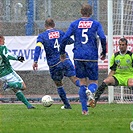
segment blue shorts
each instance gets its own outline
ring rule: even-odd
[[[51,68],[50,67],[50,72],[51,78],[55,81],[61,81],[65,75],[67,77],[76,76],[76,75],[75,71],[74,66],[71,61],[70,59],[66,59],[64,62],[62,62],[55,66]]]
[[[79,78],[87,78],[88,76],[89,80],[98,80],[98,62],[94,62],[88,61],[90,62],[84,61],[80,61],[74,60],[75,68],[76,72],[76,76]]]

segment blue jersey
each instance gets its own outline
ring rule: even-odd
[[[60,62],[60,55],[59,50],[61,42],[61,40],[63,36],[65,33],[63,31],[54,29],[51,29],[47,30],[44,32],[40,34],[39,35],[37,38],[37,42],[35,50],[34,59],[34,61],[38,61],[39,56],[41,51],[41,47],[43,44],[46,54],[47,62],[50,67],[54,66]],[[73,43],[73,40],[69,39],[69,43]],[[68,58],[68,53],[67,56]]]
[[[101,42],[102,48],[103,55],[104,54],[106,54],[106,38],[104,34],[104,32],[101,25],[98,21],[96,21],[91,18],[81,18],[77,20],[71,23],[71,24],[64,36],[62,40],[62,44],[60,49],[60,53],[63,54],[64,54],[65,50],[65,47],[67,43],[67,39],[72,35],[74,35],[74,39],[75,39],[73,52],[74,54],[74,60],[81,60],[85,61],[98,60],[98,52],[97,35],[98,35]]]

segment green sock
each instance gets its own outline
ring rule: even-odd
[[[9,82],[8,85],[10,88],[20,88],[20,90],[23,86],[21,82]]]
[[[17,98],[24,103],[27,107],[32,105],[27,101],[27,100],[22,92],[22,91],[19,90],[16,94]]]

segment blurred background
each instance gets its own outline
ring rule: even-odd
[[[97,19],[98,20],[103,24],[106,35],[107,33],[107,0],[57,0],[8,0],[0,0],[0,32],[5,35],[8,36],[18,36],[33,35],[37,35],[41,32],[44,31],[44,22],[48,17],[52,17],[55,21],[56,23],[56,27],[65,30],[67,29],[70,23],[81,16],[80,13],[81,5],[84,3],[90,3],[93,7],[93,18]]]

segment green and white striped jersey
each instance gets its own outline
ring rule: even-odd
[[[0,77],[2,77],[6,75],[7,75],[13,71],[13,69],[11,65],[9,60],[18,60],[18,56],[14,55],[10,52],[9,51],[5,45],[0,45]]]

